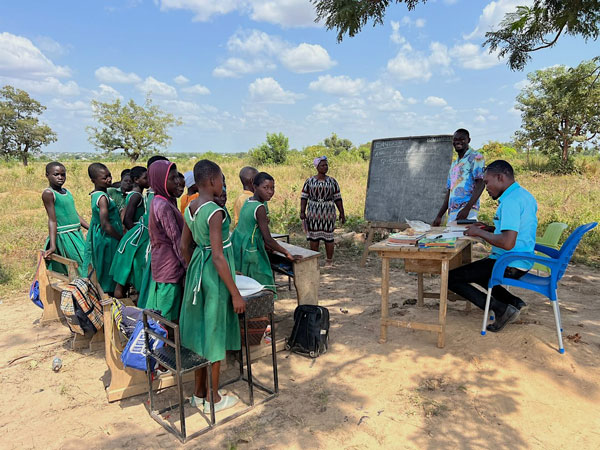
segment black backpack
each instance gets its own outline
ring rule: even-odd
[[[294,324],[291,335],[286,344],[286,349],[290,351],[315,358],[322,354],[326,353],[328,348],[329,328],[329,312],[327,308],[314,305],[300,305],[295,309],[294,316]]]

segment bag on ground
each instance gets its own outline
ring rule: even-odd
[[[87,278],[76,278],[66,286],[61,293],[61,309],[71,331],[84,335],[89,333],[93,334],[103,327],[103,312],[99,293],[91,281]]]
[[[144,325],[142,320],[138,321],[132,334],[121,356],[122,363],[126,367],[144,371],[146,370],[146,352]],[[154,333],[158,334],[164,337],[167,337],[167,331],[152,319],[148,317],[148,324]],[[149,335],[149,345],[155,350],[164,346],[164,342]],[[151,358],[150,365],[151,372],[155,369],[156,361]]]
[[[322,354],[326,353],[328,348],[329,328],[329,312],[327,308],[314,305],[300,305],[295,309],[294,316],[294,324],[291,335],[286,344],[286,349],[296,353],[308,356],[315,358]]]

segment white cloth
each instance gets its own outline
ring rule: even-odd
[[[248,296],[259,292],[266,288],[264,286],[254,279],[246,276],[236,274],[235,281],[237,287],[242,297]]]
[[[186,188],[189,188],[195,184],[195,181],[193,171],[188,171],[184,173],[185,184]]]

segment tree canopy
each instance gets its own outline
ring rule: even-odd
[[[7,159],[14,157],[20,159],[27,167],[29,155],[40,153],[42,145],[47,145],[57,140],[56,133],[52,131],[50,127],[44,124],[40,124],[38,116],[42,114],[47,108],[34,99],[25,91],[6,85],[0,91],[0,153]]]
[[[141,157],[146,157],[158,152],[162,148],[169,146],[172,137],[167,133],[168,128],[183,123],[171,114],[163,112],[158,106],[152,104],[152,100],[148,97],[144,105],[138,105],[132,99],[127,103],[123,105],[119,99],[112,103],[92,100],[92,105],[94,117],[99,123],[101,127],[87,127],[90,143],[100,150],[108,154],[114,151],[122,150],[134,163]]]
[[[289,141],[287,137],[281,133],[267,133],[266,138],[266,142],[249,151],[251,157],[259,164],[282,164],[286,161],[289,150]]]
[[[528,75],[529,83],[517,97],[516,109],[522,111],[522,123],[521,130],[517,132],[517,138],[521,141],[529,141],[532,146],[549,155],[554,160],[557,171],[567,172],[573,169],[570,156],[574,150],[580,150],[592,144],[597,144],[600,139],[600,72],[599,57],[589,61],[585,61],[574,68],[558,66],[536,71]]]
[[[498,30],[486,32],[486,40],[483,45],[489,47],[490,52],[499,49],[499,57],[508,56],[508,65],[513,70],[522,70],[530,58],[532,52],[554,46],[561,35],[581,36],[586,40],[597,39],[600,33],[600,0],[534,0],[533,6],[518,6],[515,12],[506,14]],[[327,30],[337,29],[337,39],[340,43],[346,34],[352,38],[372,19],[374,26],[383,23],[386,10],[390,4],[404,3],[410,11],[420,3],[426,3],[427,0],[310,0],[315,6],[317,14],[316,21],[324,20]]]

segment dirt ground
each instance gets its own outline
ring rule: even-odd
[[[284,352],[278,353],[280,397],[186,444],[186,448],[482,448],[600,449],[600,303],[600,273],[583,266],[570,266],[559,291],[564,328],[566,355],[558,354],[551,305],[540,296],[517,290],[530,306],[517,323],[508,325],[501,333],[479,336],[482,312],[476,308],[466,314],[463,302],[449,303],[446,348],[436,348],[437,337],[433,333],[391,327],[387,344],[379,344],[380,288],[380,261],[372,256],[365,269],[359,268],[356,254],[339,254],[335,267],[321,270],[320,304],[329,308],[331,315],[331,351],[315,360]],[[39,325],[39,312],[24,295],[2,299],[0,306],[0,378],[2,389],[0,401],[0,448],[41,448],[48,449],[103,448],[179,448],[180,443],[148,416],[145,394],[108,405],[103,388],[108,375],[103,352],[73,351],[68,348],[69,330],[59,323],[45,326]],[[437,305],[431,299],[423,309],[411,304],[416,296],[416,276],[405,273],[400,264],[393,264],[391,275],[391,316],[436,321]],[[288,333],[295,293],[282,292],[282,299],[276,303],[280,337]],[[263,382],[269,381],[269,358],[264,358],[252,366]],[[193,432],[200,415],[190,408],[188,430]],[[63,369],[55,374],[50,367],[55,356],[62,357]],[[428,290],[436,290],[438,277],[425,278]],[[235,384],[232,390],[245,399],[244,384]]]

